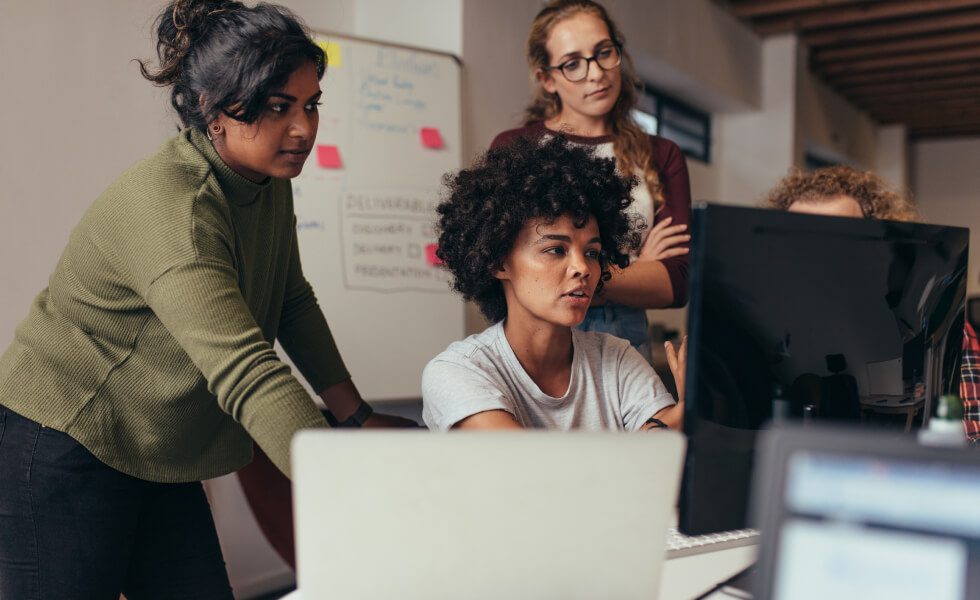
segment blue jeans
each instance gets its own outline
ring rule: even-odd
[[[649,325],[645,310],[614,303],[589,308],[585,320],[577,327],[584,331],[601,331],[628,340],[648,362],[652,362],[652,351],[648,331]]]
[[[233,599],[211,512],[200,482],[173,484],[155,483],[137,479],[108,467],[67,434],[42,426],[0,405],[0,598],[6,600],[117,600],[122,592],[128,600],[167,599]]]

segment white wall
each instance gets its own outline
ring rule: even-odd
[[[977,233],[980,229],[980,170],[977,166],[977,158],[980,154],[980,138],[971,138],[948,141],[927,141],[913,144],[912,157],[912,190],[923,221],[971,228],[969,265],[968,296],[980,296],[980,238]]]
[[[795,35],[782,35],[766,39],[762,46],[762,74],[760,107],[756,110],[732,114],[716,115],[714,125],[717,138],[719,178],[718,200],[723,203],[752,206],[757,204],[765,194],[797,161],[797,98],[795,84],[797,80],[797,41]]]
[[[877,127],[867,114],[857,109],[811,74],[801,69],[800,76],[799,99],[801,110],[799,127],[805,143],[810,151],[822,152],[825,157],[840,160],[857,168],[874,169],[877,163]],[[804,61],[806,53],[800,53]]]
[[[165,112],[166,94],[141,78],[133,57],[150,57],[154,50],[149,28],[160,4],[150,0],[118,0],[99,3],[95,10],[90,3],[41,0],[34,2],[7,2],[0,4],[0,73],[5,84],[0,100],[0,174],[5,190],[0,205],[0,302],[0,347],[7,347],[15,326],[27,313],[31,299],[44,287],[72,227],[84,210],[115,177],[138,158],[152,152],[163,140],[177,132],[173,120]]]
[[[462,52],[462,0],[356,0],[355,33],[360,36],[384,41],[436,50],[460,56]]]
[[[760,102],[761,69],[759,60],[760,40],[727,11],[707,0],[607,0],[604,4],[612,17],[624,34],[638,74],[664,91],[694,103],[706,111],[727,112],[757,107]]]
[[[891,125],[887,126],[878,126],[876,133],[876,162],[873,170],[881,177],[896,187],[903,190],[910,190],[910,183],[909,176],[911,159],[910,154],[911,148],[908,138],[908,133],[906,125]]]

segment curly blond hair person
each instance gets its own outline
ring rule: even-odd
[[[847,166],[832,166],[809,171],[794,169],[769,193],[764,203],[768,207],[795,212],[903,221],[914,221],[918,216],[914,205],[901,193],[880,177],[869,171],[860,171]]]

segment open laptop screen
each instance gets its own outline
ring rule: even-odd
[[[760,561],[758,598],[868,598],[958,600],[980,597],[980,462],[975,452],[963,449],[940,449],[917,446],[912,440],[876,436],[863,432],[789,429],[770,433],[762,448],[760,477],[769,481],[757,488],[756,513],[764,538]]]

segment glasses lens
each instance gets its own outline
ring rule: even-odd
[[[597,62],[602,69],[607,70],[614,68],[620,64],[621,56],[619,49],[615,45],[599,50],[596,55]]]
[[[568,61],[561,66],[561,69],[565,77],[572,82],[578,81],[586,77],[588,70],[588,61],[583,58],[576,58]]]

